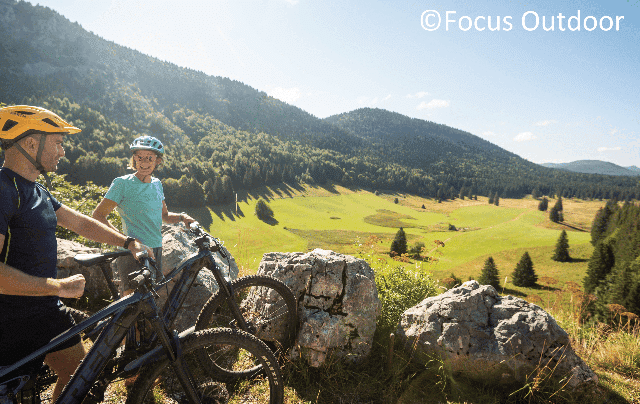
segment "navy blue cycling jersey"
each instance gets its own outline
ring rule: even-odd
[[[0,256],[0,261],[14,268],[36,277],[57,278],[57,243],[55,234],[57,221],[56,211],[62,206],[42,185],[28,180],[3,166],[0,170],[0,234],[4,235],[5,239]],[[7,310],[21,311],[38,308],[58,306],[61,302],[57,296],[17,296],[0,294],[0,311]]]

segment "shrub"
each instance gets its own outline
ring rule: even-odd
[[[382,309],[380,317],[378,319],[378,327],[386,331],[394,330],[398,323],[403,312],[428,297],[439,294],[438,283],[433,279],[429,273],[422,271],[418,268],[398,266],[392,267],[386,266],[383,268],[375,268],[378,296],[382,304]],[[370,262],[372,268],[374,264]]]
[[[265,201],[261,198],[260,197],[256,204],[255,209],[255,213],[258,218],[263,221],[266,221],[270,219],[273,219],[274,212],[273,211]]]

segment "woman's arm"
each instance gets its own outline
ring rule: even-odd
[[[188,227],[192,222],[195,222],[195,220],[185,213],[177,213],[169,212],[167,207],[165,201],[163,201],[162,214],[162,219],[164,223],[168,223],[173,224],[177,223],[182,222]]]
[[[112,229],[118,231],[107,219],[108,215],[118,206],[116,202],[106,198],[103,198],[102,200],[94,210],[92,214],[93,218],[106,225]]]

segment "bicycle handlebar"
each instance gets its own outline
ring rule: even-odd
[[[199,238],[195,240],[196,245],[202,249],[207,249],[213,252],[217,252],[224,258],[228,258],[228,257],[223,248],[223,243],[218,239],[214,237],[209,234],[202,228],[198,222],[193,222],[189,225],[189,229],[195,236],[199,236]]]

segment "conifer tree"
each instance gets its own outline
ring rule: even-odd
[[[526,287],[530,287],[535,285],[538,279],[536,274],[534,270],[532,261],[528,252],[525,252],[516,266],[512,274],[512,282],[515,286]]]
[[[494,197],[494,204],[495,206],[499,206],[499,201],[500,199],[497,193],[496,193]]]
[[[548,200],[546,197],[542,197],[544,198],[539,202],[538,206],[538,210],[545,212],[548,208]]]
[[[556,244],[555,251],[552,259],[559,262],[566,262],[570,261],[569,251],[569,246],[568,237],[566,231],[563,229],[560,235]]]
[[[593,293],[600,283],[605,280],[606,276],[610,273],[615,264],[615,257],[611,246],[607,243],[600,241],[596,245],[588,263],[587,274],[583,282],[583,286],[586,293]]]
[[[594,246],[605,235],[608,225],[609,219],[613,213],[608,202],[604,207],[599,209],[594,219],[591,230],[591,242]]]
[[[488,199],[488,203],[491,204],[495,203],[494,202],[494,195],[491,194]]]
[[[391,245],[391,253],[395,252],[397,255],[401,255],[407,253],[407,245],[406,234],[401,226],[396,234],[394,239]]]
[[[492,257],[488,257],[482,269],[481,275],[478,279],[478,283],[485,285],[490,285],[497,289],[499,288],[500,282],[497,268],[494,261]]]

